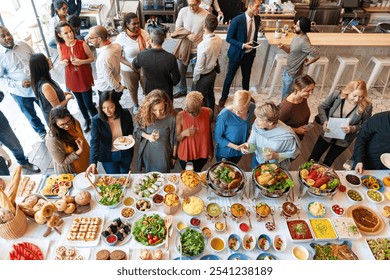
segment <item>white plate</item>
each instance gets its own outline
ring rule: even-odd
[[[132,237],[132,228],[131,224],[125,221],[123,220],[125,219],[121,219],[122,223],[128,223],[130,228],[130,232],[122,241],[118,240],[117,244],[114,246],[110,246],[113,247],[119,247],[124,245],[129,242]],[[108,229],[109,225],[111,225],[115,219],[113,219],[104,224],[104,226],[101,230],[101,233],[104,231]],[[103,242],[106,242],[103,240],[105,237],[101,234],[101,238],[102,238]]]
[[[98,247],[91,248],[90,258],[88,259],[92,260],[96,260],[96,256],[97,252],[98,252],[105,249],[106,251],[107,249],[110,253],[116,250],[121,250],[125,252],[126,253],[126,257],[125,260],[129,260],[130,259],[129,254],[130,256],[130,249],[125,247],[116,248],[115,246],[103,245],[101,245]]]
[[[57,245],[53,245],[51,251],[49,258],[51,260],[55,260],[56,256],[56,252],[57,248],[61,246],[65,246],[67,249],[70,248],[74,248],[75,250],[75,254],[76,256],[80,256],[84,259],[82,260],[88,260],[90,256],[91,249],[89,248],[78,248],[70,246],[66,246],[61,244],[55,244]]]
[[[1,247],[0,254],[0,260],[9,260],[9,253],[13,250],[12,245],[15,244],[25,242],[29,242],[34,244],[38,246],[42,252],[43,256],[43,259],[46,260],[48,259],[48,249],[50,244],[50,240],[49,239],[41,238],[42,239],[26,238],[22,237],[22,238],[17,239],[10,241],[12,240],[5,240],[0,238],[0,249]]]
[[[28,176],[22,176],[20,181],[21,183],[24,177],[29,177],[30,179],[30,180],[27,185],[32,184],[29,182],[34,182],[35,184],[29,192],[32,194],[36,193],[36,192],[39,187],[41,183],[42,177],[42,175],[32,175]],[[16,202],[18,203],[24,200],[25,197],[27,196],[22,193],[19,193],[19,191],[21,188],[21,184],[19,184],[18,194],[17,193]],[[9,185],[8,186],[9,188]]]
[[[89,181],[85,176],[85,172],[82,172],[75,176],[73,180],[73,185],[76,189],[80,190],[90,188],[91,186],[90,182]],[[89,176],[90,180],[94,183],[96,183],[97,178],[98,177],[91,173]]]
[[[74,215],[69,219],[67,221],[68,224],[64,235],[63,245],[65,246],[74,247],[93,247],[98,245],[99,244],[102,228],[104,224],[104,216],[94,215],[91,214],[87,215],[83,214],[85,215]],[[70,230],[73,224],[74,219],[78,217],[81,218],[95,218],[99,217],[101,220],[100,228],[97,231],[97,237],[96,239],[91,241],[78,240],[72,241],[74,240],[68,240],[67,238],[70,232]]]
[[[381,162],[388,168],[390,169],[390,153],[385,153],[381,155],[380,158]]]
[[[131,260],[143,260],[139,258],[140,253],[142,249],[134,249],[131,254]],[[160,249],[162,252],[163,253],[161,261],[162,260],[170,260],[170,251],[166,251],[165,249]],[[152,253],[152,252],[156,250],[151,250],[147,249]]]
[[[116,149],[121,150],[125,150],[129,149],[133,147],[135,143],[135,141],[132,135],[128,135],[130,136],[123,136],[119,137],[114,140],[113,145]],[[119,142],[119,139],[122,138],[122,137],[126,139],[126,143],[123,143]]]

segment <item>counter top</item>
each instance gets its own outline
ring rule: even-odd
[[[312,45],[317,46],[358,46],[381,47],[390,46],[390,34],[379,33],[377,34],[371,34],[345,33],[309,33],[308,36],[310,40]],[[265,37],[266,37],[270,45],[278,45],[281,41],[285,44],[290,44],[295,34],[290,34],[286,37],[282,39],[278,39],[274,38],[274,33],[265,33]]]
[[[364,11],[372,13],[387,13],[385,12],[389,13],[390,11],[390,7],[386,7],[388,6],[384,7],[369,7],[363,8]]]

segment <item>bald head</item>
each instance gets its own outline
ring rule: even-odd
[[[104,26],[98,25],[96,26],[94,26],[89,29],[89,40],[95,47],[99,47],[103,46],[106,41],[107,43],[108,38],[108,34],[107,30]]]

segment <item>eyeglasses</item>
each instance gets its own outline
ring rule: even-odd
[[[188,4],[189,7],[195,7],[200,5],[200,3],[195,3],[197,4]]]
[[[87,39],[91,40],[99,38],[101,36],[98,36],[94,37],[90,37]]]
[[[57,124],[59,128],[62,128],[63,129],[72,125],[73,123],[72,117],[71,119],[70,117],[69,121],[65,122],[67,123],[59,124],[60,125]]]

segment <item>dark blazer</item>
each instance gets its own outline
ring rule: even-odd
[[[243,14],[236,16],[232,21],[229,27],[226,39],[230,46],[228,51],[228,55],[229,59],[236,61],[241,61],[245,53],[245,51],[242,47],[244,43],[247,43],[247,29],[246,16],[244,12]],[[255,25],[254,36],[253,40],[257,42],[258,31],[261,23],[260,16],[254,16]],[[256,49],[251,50],[255,56]]]
[[[90,145],[90,163],[97,164],[98,161],[103,162],[107,162],[111,161],[111,156],[112,136],[110,127],[108,123],[99,118],[98,114],[92,118],[91,138]],[[122,133],[125,136],[133,134],[133,122],[132,117],[130,113],[127,109],[122,108],[120,117]],[[133,151],[133,148],[129,149]]]

